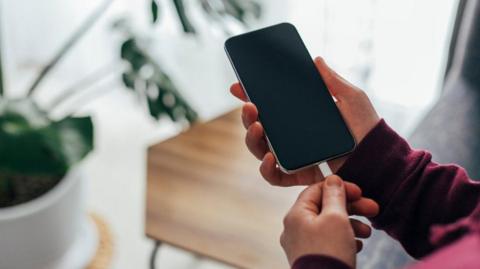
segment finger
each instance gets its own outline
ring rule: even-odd
[[[344,181],[345,188],[347,196],[347,201],[349,202],[353,202],[358,200],[362,198],[362,192],[360,188],[360,187],[353,183]]]
[[[353,202],[352,202],[347,205],[349,215],[355,215],[367,217],[374,217],[378,215],[379,211],[379,205],[374,200],[367,198],[362,198],[358,200]]]
[[[363,248],[363,242],[360,240],[356,240],[357,253],[359,253]]]
[[[271,152],[267,152],[264,156],[261,164],[259,169],[261,174],[269,183],[273,185],[277,185],[280,181],[280,179],[276,171],[276,162],[275,158]]]
[[[253,122],[255,123],[251,124],[247,131],[245,142],[249,150],[257,159],[262,160],[267,152],[268,152],[268,147],[266,142],[264,138],[264,135],[263,128],[259,122]]]
[[[346,196],[344,184],[342,179],[336,175],[332,175],[327,177],[323,185],[322,213],[332,213],[334,212],[338,214],[347,215],[346,204]]]
[[[281,178],[279,170],[276,166],[276,162],[275,158],[271,152],[269,152],[265,154],[265,155],[260,166],[260,172],[263,178],[265,178],[271,185],[280,186],[282,181]]]
[[[317,68],[322,77],[328,89],[332,95],[338,97],[342,95],[350,92],[355,91],[355,87],[344,79],[328,66],[323,58],[317,57],[314,61]]]
[[[240,83],[235,83],[230,87],[230,91],[232,95],[233,95],[242,101],[246,102],[248,99]]]
[[[258,120],[258,112],[256,106],[252,103],[248,102],[244,104],[242,108],[242,120],[243,124],[246,129],[253,123]]]
[[[292,207],[291,211],[297,213],[301,212],[303,214],[308,213],[313,216],[317,216],[320,211],[319,206],[322,199],[322,183],[318,183],[309,186],[302,191],[298,197],[296,201]]]
[[[356,238],[368,238],[371,236],[372,230],[370,226],[360,221],[361,220],[353,219],[351,217],[350,222]]]
[[[265,178],[271,185],[285,187],[303,185],[309,185],[305,182],[309,182],[307,181],[303,182],[299,182],[295,179],[295,175],[291,175],[283,173],[276,165],[276,160],[274,156],[271,152],[267,152],[264,157],[260,166],[260,172],[263,178]]]

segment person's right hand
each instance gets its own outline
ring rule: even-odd
[[[247,130],[246,139],[247,146],[251,153],[261,161],[260,171],[262,175],[270,184],[280,186],[309,185],[325,179],[318,167],[314,166],[300,171],[294,174],[287,174],[281,171],[278,167],[274,156],[270,151],[265,140],[263,127],[258,120],[258,112],[254,104],[249,102],[240,84],[236,82],[230,89],[232,94],[241,100],[245,102],[242,111],[242,120],[244,125]],[[337,100],[336,104],[350,129],[358,145],[380,119],[376,112],[367,95],[362,91],[348,82],[327,66],[324,60],[320,57],[315,59],[315,64],[323,79],[329,91]],[[335,174],[343,164],[348,156],[346,156],[328,162],[333,172]]]
[[[351,268],[355,268],[356,254],[360,250],[362,245],[361,241],[355,238],[366,238],[370,236],[371,228],[367,225],[355,219],[349,219],[348,213],[348,196],[347,187],[340,177],[335,175],[331,175],[323,182],[312,185],[306,188],[299,196],[297,200],[289,212],[284,219],[284,230],[280,238],[281,244],[287,256],[287,258],[291,266],[300,258],[307,255],[322,255],[331,257],[339,260],[350,266]]]

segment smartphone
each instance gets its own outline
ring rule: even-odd
[[[225,43],[225,49],[240,83],[250,101],[256,105],[259,113],[259,119],[264,129],[267,142],[278,163],[280,169],[287,173],[293,173],[310,166],[316,165],[352,152],[357,144],[339,111],[296,28],[287,22],[272,26],[229,38]]]

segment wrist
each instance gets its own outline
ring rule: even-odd
[[[388,158],[386,155],[389,151],[389,147],[394,144],[396,134],[394,132],[386,123],[382,118],[377,123],[358,143],[354,151],[343,159],[337,171],[340,177],[348,181],[353,180],[362,182],[362,180],[357,178],[358,174],[363,174],[363,170],[370,170],[373,165],[377,166],[382,161]],[[368,171],[372,173],[376,171]]]
[[[336,173],[346,180],[357,184],[363,190],[364,196],[373,199],[381,205],[385,205],[396,188],[401,182],[408,165],[408,158],[413,152],[408,143],[386,124],[386,122],[382,119],[365,137],[352,154],[347,158],[345,162]],[[383,212],[378,217],[374,217],[377,221]]]

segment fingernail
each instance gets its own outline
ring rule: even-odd
[[[326,185],[330,187],[339,187],[343,184],[342,183],[341,179],[337,176],[330,176],[326,178]]]

